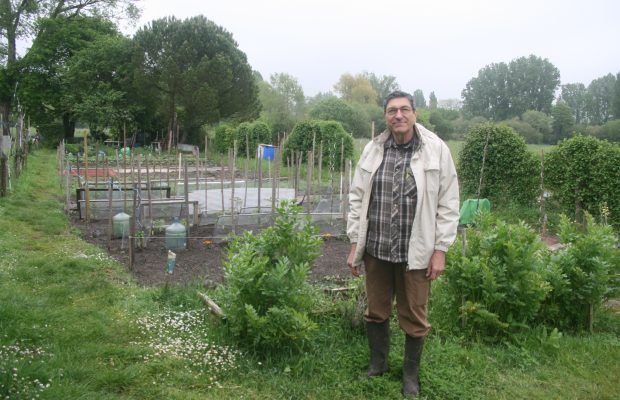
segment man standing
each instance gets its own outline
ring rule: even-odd
[[[368,307],[364,315],[370,351],[369,376],[381,375],[388,370],[389,336],[389,321],[395,296],[400,327],[406,334],[403,374],[403,395],[416,395],[420,391],[419,368],[424,339],[431,327],[427,320],[427,305],[431,282],[442,274],[445,264],[445,254],[455,239],[459,217],[459,188],[454,164],[448,147],[439,137],[417,123],[413,96],[401,91],[389,93],[384,102],[384,114],[388,128],[365,146],[356,168],[350,191],[350,209],[347,226],[347,234],[352,244],[347,263],[353,275],[359,276],[362,260],[366,271],[366,288]]]

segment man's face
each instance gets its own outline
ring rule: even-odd
[[[416,115],[407,98],[404,97],[400,98],[396,98],[392,99],[387,103],[386,110],[384,115],[388,126],[391,132],[396,135],[408,136],[409,134],[413,134],[413,127],[416,121]]]

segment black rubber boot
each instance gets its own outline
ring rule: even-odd
[[[384,373],[388,370],[388,358],[390,343],[389,320],[382,323],[375,323],[367,322],[366,324],[367,334],[370,352],[370,361],[367,375],[370,377],[382,375]]]
[[[420,389],[419,370],[424,341],[424,337],[413,337],[406,335],[405,348],[405,354],[404,359],[402,385],[403,383],[402,394],[405,396],[418,396]]]

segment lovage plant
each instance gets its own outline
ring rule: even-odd
[[[307,280],[311,265],[318,256],[321,242],[317,227],[300,214],[301,208],[292,203],[283,201],[277,209],[277,216],[272,227],[267,228],[258,234],[247,232],[233,240],[229,247],[228,258],[225,264],[226,281],[219,294],[230,331],[239,342],[258,351],[267,351],[286,348],[293,350],[301,348],[305,342],[311,339],[317,328],[316,323],[311,320],[308,314],[313,303],[311,288]]]

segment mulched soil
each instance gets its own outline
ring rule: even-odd
[[[146,248],[134,250],[135,259],[133,267],[130,271],[138,283],[145,286],[156,286],[168,283],[187,283],[200,281],[209,286],[221,282],[224,278],[223,267],[227,252],[227,242],[216,242],[207,245],[203,244],[204,239],[189,239],[188,244],[188,249],[177,251],[176,264],[172,274],[168,274],[166,270],[167,262],[167,253],[164,234],[159,234],[151,239],[147,244]],[[346,265],[346,261],[350,248],[349,240],[332,237],[327,237],[321,245],[321,254],[311,268],[310,281],[315,282],[327,281],[331,283],[343,281],[351,275]],[[92,221],[87,223],[74,217],[71,222],[80,230],[83,239],[100,247],[128,268],[129,254],[126,241],[119,239],[108,240],[107,229],[107,221]],[[213,226],[208,225],[191,228],[191,237],[208,238],[213,236]]]

